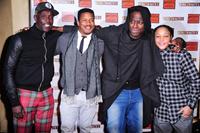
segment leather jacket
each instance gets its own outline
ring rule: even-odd
[[[50,87],[50,83],[54,74],[53,58],[55,50],[57,39],[60,35],[61,33],[54,31],[44,32],[38,29],[35,24],[27,31],[24,31],[12,36],[9,42],[6,56],[4,66],[4,82],[7,95],[10,101],[12,106],[16,106],[20,104],[19,103],[17,93],[17,89],[19,88],[34,91],[42,91]]]

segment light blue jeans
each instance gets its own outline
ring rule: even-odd
[[[143,121],[143,99],[139,87],[138,89],[132,90],[127,90],[123,89],[122,91],[110,107],[107,112],[107,131],[110,133],[126,133],[124,132],[131,133],[142,133]]]

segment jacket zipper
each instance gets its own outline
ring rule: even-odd
[[[46,41],[45,37],[46,35],[47,34],[43,33],[42,38],[44,41],[43,45],[44,47],[45,52],[44,55],[44,62],[42,64],[42,79],[38,88],[38,91],[42,90],[41,89],[42,84],[44,80],[44,64],[47,60],[46,54],[47,55]]]

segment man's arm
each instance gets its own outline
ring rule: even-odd
[[[52,29],[53,30],[61,32],[63,32],[64,28],[63,30],[63,27],[53,26]]]
[[[16,117],[22,117],[23,115],[22,111],[22,107],[20,105],[17,93],[17,89],[15,83],[14,76],[18,59],[21,53],[22,49],[22,45],[21,40],[18,35],[13,35],[15,36],[9,37],[8,45],[8,49],[6,55],[4,66],[4,72],[3,70],[4,76],[4,81],[6,92],[7,95],[10,102],[12,106],[13,114]]]
[[[66,25],[62,26],[54,26],[53,25],[52,30],[56,30],[57,31],[66,33],[74,31],[74,29],[78,28],[77,27],[72,25]]]
[[[112,26],[103,28],[99,25],[96,25],[94,31],[95,35],[99,38],[103,39],[111,32],[110,29],[111,31],[113,27],[117,27],[116,26]],[[64,27],[60,27],[54,26],[53,25],[52,30],[60,31],[61,32],[68,33],[74,31],[75,28],[76,30],[77,26],[67,25],[62,26]]]

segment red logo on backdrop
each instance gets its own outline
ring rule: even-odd
[[[79,0],[79,7],[91,7],[92,5],[92,1],[90,0]]]
[[[197,51],[198,49],[198,42],[187,42],[187,50],[190,51]]]
[[[163,3],[163,8],[166,9],[175,9],[175,6],[176,0],[164,0]]]
[[[105,21],[109,23],[118,23],[118,13],[106,13],[106,20]]]
[[[122,8],[128,8],[134,6],[135,3],[134,0],[122,0]]]
[[[62,22],[74,22],[74,17],[73,13],[67,12],[62,12]]]
[[[151,14],[151,23],[159,23],[159,14]]]
[[[35,6],[39,4],[37,3],[46,2],[48,1],[46,0],[34,0],[34,4]]]
[[[199,23],[200,21],[200,14],[188,14],[188,23]]]

